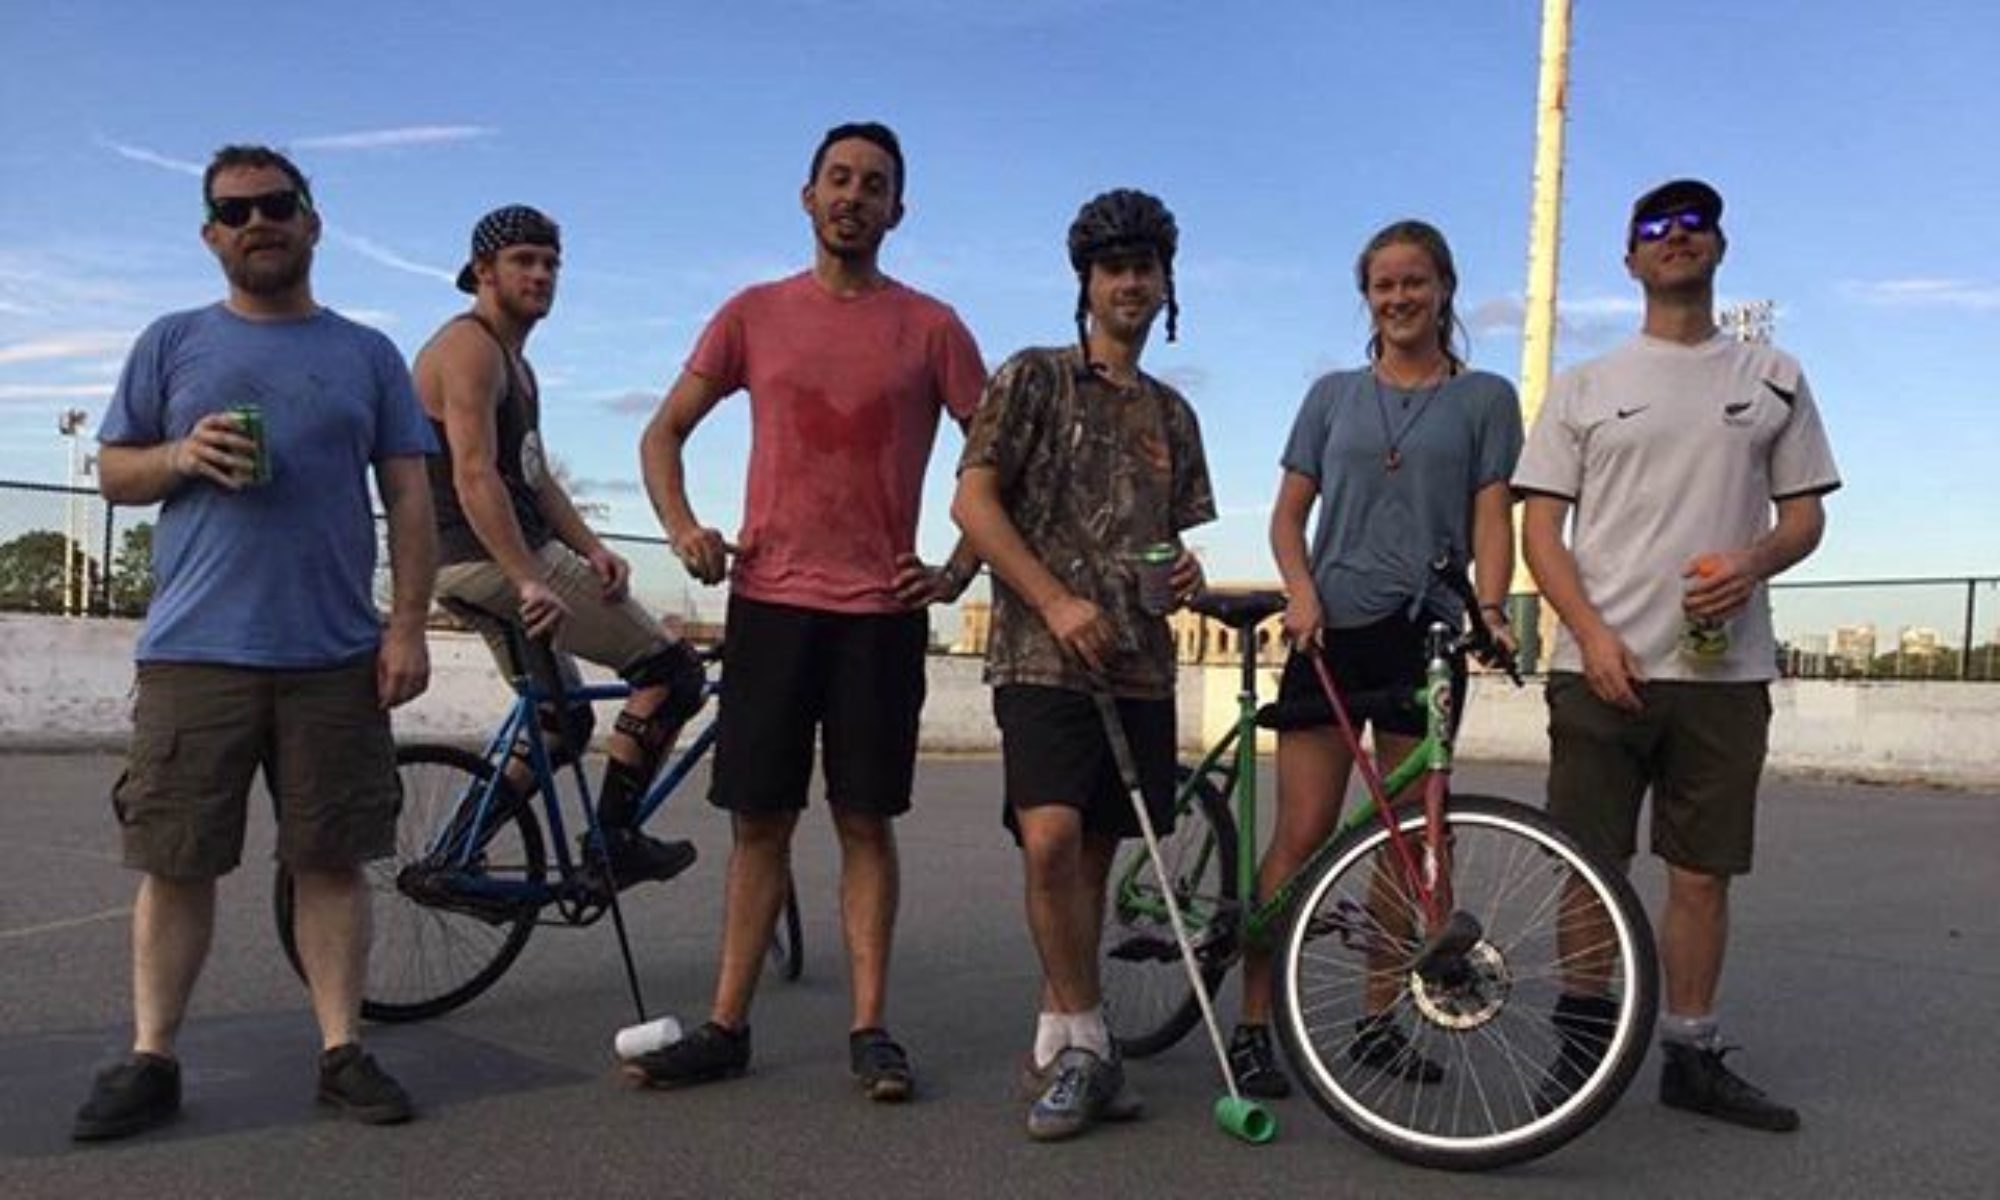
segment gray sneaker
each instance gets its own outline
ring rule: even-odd
[[[1123,1086],[1123,1067],[1113,1058],[1110,1062],[1087,1050],[1069,1046],[1058,1056],[1053,1065],[1054,1076],[1048,1087],[1030,1108],[1027,1121],[1029,1137],[1038,1141],[1056,1141],[1075,1137],[1086,1131],[1102,1117]]]
[[[1045,1093],[1056,1077],[1060,1055],[1045,1066],[1037,1067],[1032,1050],[1021,1058],[1017,1078],[1017,1095],[1022,1102],[1032,1104]],[[1128,1081],[1108,1102],[1098,1118],[1104,1122],[1115,1123],[1134,1120],[1143,1115],[1144,1099]],[[1114,1048],[1114,1060],[1118,1059]]]

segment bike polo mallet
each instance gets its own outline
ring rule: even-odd
[[[623,1027],[613,1035],[614,1052],[622,1059],[669,1044],[679,1038],[679,1025],[671,1015],[654,1020],[648,1018],[620,904],[618,882],[609,867],[605,836],[594,804],[585,805],[585,817],[589,834],[606,858],[605,870],[609,887],[609,905],[628,987],[636,1014],[636,1023]],[[566,690],[563,662],[557,655],[551,637],[530,638],[527,658],[533,674],[543,675],[564,744],[574,751],[571,764],[576,774],[580,795],[589,796],[584,775],[584,746],[573,723]]]
[[[1092,693],[1122,782],[1137,817],[1149,857],[1165,903],[1173,933],[1228,1092],[1217,1099],[1213,1111],[1216,1122],[1226,1133],[1252,1144],[1266,1144],[1277,1134],[1276,1119],[1260,1104],[1241,1095],[1208,993],[1168,875],[1127,736],[1111,695],[1099,689]]]

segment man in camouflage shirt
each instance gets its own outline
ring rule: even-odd
[[[1023,850],[1029,925],[1045,974],[1035,1047],[1023,1075],[1035,1097],[1028,1116],[1029,1135],[1043,1141],[1075,1136],[1103,1118],[1134,1115],[1137,1103],[1120,1096],[1124,1077],[1103,1018],[1097,962],[1107,875],[1120,839],[1139,833],[1094,696],[1109,693],[1133,750],[1145,799],[1156,828],[1170,828],[1176,745],[1173,642],[1163,613],[1141,607],[1140,551],[1163,544],[1173,546],[1172,601],[1177,604],[1201,588],[1201,568],[1177,535],[1216,515],[1195,413],[1178,392],[1139,371],[1139,359],[1154,319],[1166,307],[1170,340],[1176,323],[1170,271],[1178,237],[1172,216],[1155,197],[1120,189],[1086,203],[1069,232],[1070,256],[1080,278],[1078,347],[1022,350],[992,377],[967,438],[952,515],[997,578],[986,673],[1002,738],[1006,790],[1004,820]]]

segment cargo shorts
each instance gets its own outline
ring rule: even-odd
[[[277,670],[212,664],[147,662],[138,665],[133,735],[126,769],[111,791],[127,866],[166,878],[200,880],[228,874],[241,860],[251,780],[261,767],[277,818],[276,859],[294,869],[345,869],[393,853],[401,798],[388,715],[377,701],[374,655],[351,664],[316,670]]]

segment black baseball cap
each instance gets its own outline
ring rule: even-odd
[[[548,246],[560,251],[560,232],[557,224],[538,210],[524,205],[508,205],[491,211],[481,218],[472,232],[470,257],[457,276],[456,287],[463,292],[476,295],[477,285],[473,264],[478,258],[495,254],[509,246],[523,244]]]
[[[1720,193],[1705,181],[1684,177],[1664,183],[1644,193],[1634,203],[1628,225],[1647,217],[1688,210],[1701,212],[1718,223],[1725,205]]]

